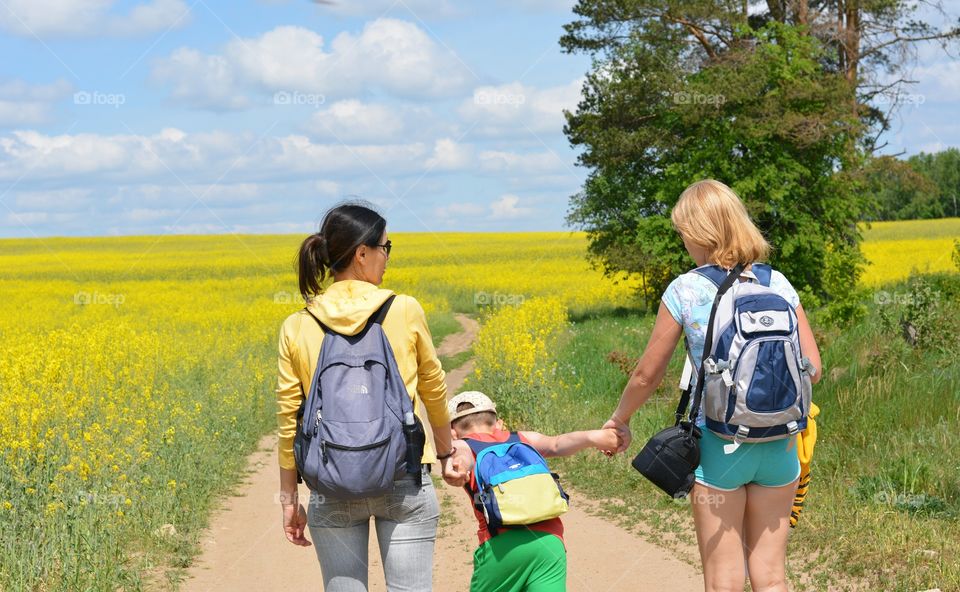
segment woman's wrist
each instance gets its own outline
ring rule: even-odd
[[[298,495],[298,491],[290,492],[281,491],[277,497],[280,503],[283,507],[296,506],[299,502]]]
[[[617,424],[621,425],[625,427],[629,427],[631,417],[632,416],[628,415],[624,418],[621,413],[617,410],[611,415],[610,420]]]
[[[437,450],[436,456],[437,460],[442,462],[448,460],[455,454],[456,450],[455,446],[451,445],[449,450],[446,454],[442,454]]]

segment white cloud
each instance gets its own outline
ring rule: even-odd
[[[267,183],[201,183],[185,186],[172,176],[155,183],[115,183],[100,188],[78,187],[45,190],[21,189],[26,180],[7,194],[3,200],[9,209],[0,208],[0,227],[7,235],[96,234],[122,235],[167,232],[254,232],[304,232],[313,227],[326,209],[344,197],[339,183],[325,179]],[[351,186],[352,190],[368,193],[372,184],[361,182]]]
[[[114,34],[119,35],[157,31],[182,25],[189,17],[188,8],[182,0],[154,0],[153,2],[136,5],[127,16],[112,19],[109,24]]]
[[[431,158],[448,158],[441,143],[437,148],[421,142],[394,144],[372,144],[352,146],[348,149],[337,143],[316,143],[302,134],[259,139],[256,135],[221,132],[188,133],[175,129],[166,129],[152,135],[125,134],[118,135],[76,134],[48,135],[33,131],[16,131],[0,136],[0,179],[18,179],[41,181],[71,179],[94,183],[125,181],[148,183],[156,179],[178,178],[189,184],[204,183],[228,174],[224,182],[257,182],[265,180],[284,180],[291,175],[300,177],[367,175],[381,176],[422,174],[427,171],[426,161]]]
[[[28,231],[27,236],[32,236],[32,227],[39,225],[50,225],[55,228],[62,224],[75,220],[79,214],[67,213],[61,213],[41,211],[21,211],[17,212],[5,211],[5,213],[0,219],[0,227],[15,228],[15,229],[26,228]]]
[[[68,95],[72,89],[70,84],[62,80],[47,85],[33,85],[20,80],[14,80],[0,83],[0,126],[13,126],[36,125],[46,123],[51,119],[52,103]]]
[[[188,8],[183,0],[155,0],[134,5],[126,14],[118,14],[112,10],[118,0],[6,0],[0,7],[0,28],[17,35],[47,37],[52,36],[89,37],[101,35],[113,35],[117,36],[136,35],[165,30],[186,24],[189,20]]]
[[[0,126],[12,126],[35,125],[43,123],[49,120],[49,105],[40,103],[26,102],[28,103],[0,100]]]
[[[916,148],[916,152],[921,152],[932,153],[939,152],[945,150],[950,147],[939,141],[935,141],[920,146]]]
[[[923,65],[915,69],[910,77],[921,82],[916,85],[905,85],[903,92],[916,95],[915,99],[921,99],[925,102],[933,102],[944,103],[960,101],[960,62],[952,60],[945,56],[941,56],[941,60]]]
[[[473,202],[456,202],[435,208],[434,213],[443,223],[468,221],[473,222],[489,222],[518,219],[528,217],[534,213],[533,208],[520,206],[520,197],[512,194],[504,194],[494,201],[485,205]]]
[[[457,202],[436,208],[434,214],[445,221],[456,219],[469,218],[477,218],[489,213],[489,209],[478,204],[466,202]]]
[[[7,99],[37,101],[52,101],[60,99],[69,94],[72,90],[71,84],[62,79],[49,84],[34,85],[21,80],[11,80],[0,84],[0,99]]]
[[[409,114],[403,114],[394,108],[379,104],[366,104],[356,100],[344,100],[332,104],[327,108],[317,112],[310,119],[308,126],[315,136],[348,143],[395,140],[405,128]]]
[[[482,135],[510,136],[551,133],[556,134],[561,132],[564,124],[563,109],[574,110],[579,100],[583,79],[576,79],[565,85],[540,89],[516,82],[497,86],[482,86],[475,89],[472,97],[461,104],[457,112],[467,121],[476,124],[475,130]]]
[[[137,224],[150,223],[171,219],[175,219],[181,212],[181,210],[173,209],[159,209],[136,208],[122,212],[119,217],[121,221]]]
[[[212,110],[226,110],[247,108],[250,104],[249,99],[243,95],[238,86],[233,69],[224,57],[216,55],[205,55],[195,50],[187,48],[179,48],[168,58],[157,63],[152,72],[152,77],[155,81],[172,84],[170,97],[177,101]],[[192,71],[197,76],[185,76]]]
[[[522,10],[529,12],[559,12],[570,13],[577,0],[497,0],[497,5],[508,7],[512,9],[520,8]]]
[[[125,184],[147,185],[183,182],[202,194],[207,185],[233,186],[224,199],[258,198],[254,184],[307,180],[328,182],[314,189],[329,194],[342,191],[350,194],[355,188],[344,181],[361,177],[388,184],[398,195],[408,191],[409,177],[456,172],[492,177],[508,182],[566,176],[575,187],[581,175],[553,151],[518,152],[490,150],[478,151],[475,145],[442,137],[431,142],[417,141],[344,145],[336,141],[319,141],[308,136],[296,134],[262,137],[255,134],[218,131],[190,133],[170,127],[151,134],[126,134],[104,135],[86,133],[51,135],[22,129],[0,135],[0,180],[23,179],[22,190],[47,189],[53,184],[73,183],[79,186],[114,187]]]
[[[438,98],[452,96],[463,91],[470,82],[470,74],[460,61],[415,24],[397,19],[383,18],[366,24],[359,34],[344,32],[334,37],[327,49],[324,38],[312,30],[297,26],[280,26],[251,39],[234,39],[224,46],[221,55],[204,55],[191,48],[180,48],[154,65],[153,79],[173,86],[173,97],[201,108],[237,108],[239,94],[251,89],[263,92],[312,93],[318,97],[310,104],[318,104],[330,98],[355,96],[361,93],[377,91],[408,98]]]
[[[313,183],[311,187],[312,191],[324,196],[335,196],[341,193],[342,190],[340,185],[334,181],[324,180],[320,180]]]
[[[321,15],[331,13],[346,16],[355,16],[380,17],[392,12],[402,10],[423,19],[452,16],[458,13],[449,0],[405,0],[401,3],[396,0],[365,0],[361,2],[346,0],[311,0],[317,3],[316,10]],[[261,4],[276,5],[291,4],[294,0],[258,0]]]
[[[510,194],[504,194],[496,201],[491,204],[492,219],[497,220],[521,218],[528,216],[534,211],[531,208],[519,207],[520,197]]]
[[[479,162],[481,169],[489,173],[520,174],[529,175],[568,171],[568,165],[561,160],[558,155],[550,151],[526,153],[521,153],[506,151],[489,150],[479,153]]]
[[[474,151],[472,146],[463,144],[459,144],[453,140],[448,138],[444,138],[436,141],[434,147],[433,153],[427,161],[426,165],[429,170],[442,171],[464,170],[470,166],[474,160]]]
[[[35,210],[65,212],[72,212],[84,209],[92,203],[93,191],[88,188],[64,188],[66,189],[30,191],[18,191],[11,203],[14,208],[20,210]]]

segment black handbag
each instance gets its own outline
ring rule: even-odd
[[[694,484],[694,473],[700,462],[700,446],[701,430],[695,425],[700,406],[705,378],[703,363],[699,368],[693,404],[690,408],[688,420],[683,420],[690,399],[691,389],[688,381],[682,392],[675,416],[675,424],[655,434],[632,461],[632,466],[655,485],[675,499],[687,496]],[[723,295],[737,279],[745,266],[739,263],[728,275],[719,287],[711,311],[704,345],[703,360],[710,355],[713,341],[713,324],[719,303]]]

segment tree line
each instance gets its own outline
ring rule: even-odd
[[[866,168],[867,186],[875,201],[872,211],[868,212],[865,218],[871,221],[925,219],[960,216],[960,151],[956,147],[934,153],[921,153],[902,160],[891,156],[875,157]]]

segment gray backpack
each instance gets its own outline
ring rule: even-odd
[[[325,334],[316,368],[306,400],[301,406],[294,444],[294,453],[299,474],[311,490],[333,499],[356,499],[379,495],[392,490],[394,481],[405,473],[407,448],[402,420],[413,412],[413,404],[402,379],[391,347],[380,325],[395,297],[391,296],[370,318],[362,331],[352,336],[342,335],[331,330],[310,312]]]
[[[798,319],[793,306],[769,287],[772,273],[769,265],[755,264],[751,267],[757,282],[734,282],[715,306],[716,312],[712,318],[710,355],[702,361],[704,382],[703,408],[706,426],[715,433],[734,442],[757,442],[790,437],[805,428],[811,401],[811,374],[814,366],[802,355],[799,339]],[[719,286],[729,274],[719,266],[703,266],[694,271]]]

